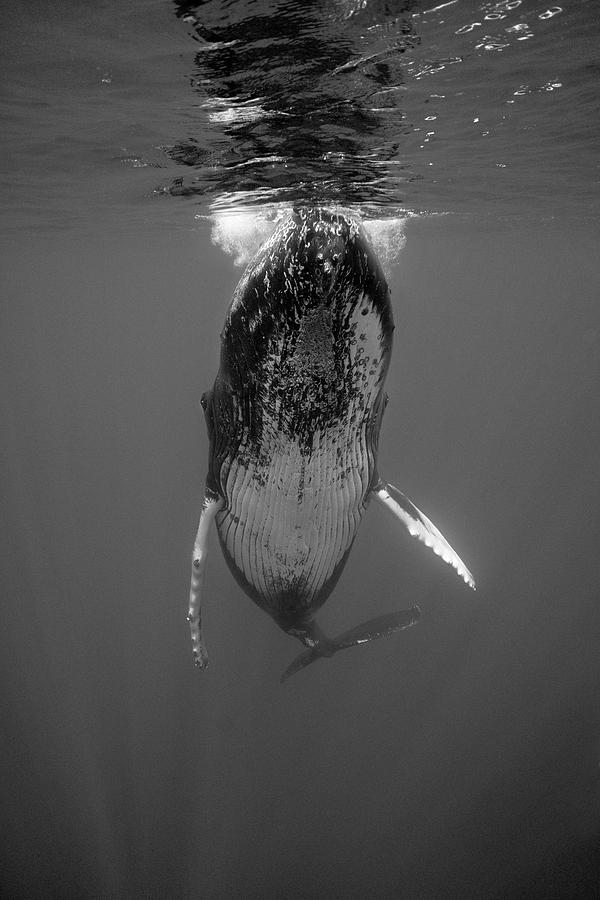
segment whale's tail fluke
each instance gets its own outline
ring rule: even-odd
[[[332,656],[340,650],[381,638],[410,627],[418,621],[421,614],[418,605],[409,609],[391,613],[372,619],[353,628],[332,639],[322,636],[318,643],[302,652],[290,665],[281,676],[281,682],[286,681],[290,676],[319,659]]]

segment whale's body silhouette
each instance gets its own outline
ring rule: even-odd
[[[340,576],[370,497],[375,496],[396,513],[408,528],[452,564],[472,587],[472,576],[432,523],[401,493],[380,480],[377,470],[377,445],[386,400],[384,385],[392,349],[393,319],[386,277],[361,225],[351,217],[321,209],[299,209],[285,219],[249,265],[234,294],[221,337],[221,363],[213,389],[202,397],[210,439],[206,494],[195,548],[189,616],[196,662],[202,667],[207,661],[198,618],[208,527],[214,518],[224,555],[238,583],[286,632],[299,638],[309,649],[291,669],[295,670],[313,659],[410,625],[419,617],[418,607],[372,621],[332,641],[323,635],[313,618]]]

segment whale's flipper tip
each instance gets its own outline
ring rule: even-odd
[[[304,651],[295,658],[282,675],[280,681],[284,682],[292,675],[319,659],[331,656],[340,650],[375,640],[405,629],[415,624],[421,616],[420,608],[416,605],[409,609],[395,612],[372,619],[353,628],[332,639],[327,639]]]
[[[315,648],[310,648],[298,655],[283,673],[280,678],[280,683],[283,683],[290,677],[301,669],[309,665],[313,662],[324,657],[324,655]]]

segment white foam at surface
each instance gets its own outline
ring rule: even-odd
[[[238,266],[245,266],[254,256],[262,245],[269,239],[281,218],[282,213],[278,214],[271,210],[259,211],[249,209],[238,211],[226,211],[213,214],[211,238],[212,242],[226,253],[233,256],[234,264]]]
[[[263,244],[270,238],[279,222],[290,212],[289,206],[280,208],[268,207],[258,210],[254,209],[226,210],[213,213],[211,239],[214,244],[233,257],[235,266],[245,266],[251,260]],[[405,229],[409,215],[383,219],[361,218],[359,211],[332,207],[332,212],[338,212],[361,222],[376,253],[382,264],[386,274],[390,274],[391,267],[396,263],[406,242]]]
[[[391,267],[398,261],[406,242],[405,229],[409,216],[384,219],[364,219],[362,224],[385,271],[389,277]]]

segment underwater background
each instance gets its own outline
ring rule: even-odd
[[[571,898],[597,897],[600,880],[600,465],[600,157],[600,12],[594,0],[423,3],[368,0],[305,2],[33,2],[2,5],[1,278],[2,562],[0,896],[8,898]],[[326,631],[337,633],[371,617],[419,603],[422,620],[407,632],[321,660],[281,686],[278,678],[300,649],[236,585],[212,535],[203,619],[211,662],[206,673],[194,670],[186,617],[191,553],[204,487],[208,447],[199,401],[218,368],[220,329],[243,262],[294,202],[342,206],[363,217],[389,274],[396,328],[378,467],[435,521],[476,576],[476,595],[375,505],[369,508],[340,582],[318,617]]]

